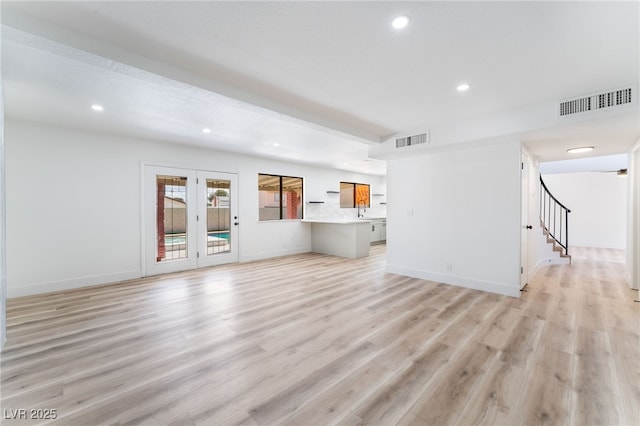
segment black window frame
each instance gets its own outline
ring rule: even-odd
[[[283,205],[283,178],[300,179],[301,181],[301,206],[304,199],[304,178],[297,176],[279,175],[267,173],[258,173],[258,191],[260,191],[260,177],[263,176],[275,177],[279,178],[278,180],[279,192],[278,190],[279,215],[279,219],[260,219],[260,214],[258,218],[259,222],[267,222],[277,220],[302,220],[304,217],[304,208],[301,209],[301,218],[291,219],[283,218],[283,214],[284,210]],[[258,206],[259,210],[262,207]]]
[[[340,203],[340,208],[356,208],[357,206],[356,193],[357,195],[356,189],[358,185],[363,186],[368,186],[368,199],[366,204],[366,208],[371,208],[371,186],[370,184],[354,182],[340,181],[340,193],[342,190],[342,185],[345,184],[349,185],[353,185],[353,191],[352,206],[347,207],[347,206],[342,207],[342,203]],[[341,192],[340,198],[343,194]]]

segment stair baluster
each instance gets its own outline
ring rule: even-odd
[[[569,256],[568,249],[569,245],[568,240],[568,214],[572,211],[557,200],[555,196],[548,190],[541,176],[540,177],[540,221],[546,235],[554,241],[561,249],[561,254],[565,256]]]

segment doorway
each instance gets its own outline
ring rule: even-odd
[[[238,226],[237,175],[233,174],[166,167],[144,166],[144,191],[145,195],[144,208],[144,255],[145,275],[155,275],[229,263],[238,262]]]

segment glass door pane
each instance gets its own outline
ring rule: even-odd
[[[156,175],[156,182],[156,262],[162,262],[188,258],[188,235],[187,176],[178,176]]]
[[[206,233],[203,237],[207,240],[206,253],[209,256],[230,252],[232,235],[231,230],[231,181],[218,179],[206,179],[206,196],[207,200]]]
[[[201,171],[197,171],[198,189],[198,219],[197,223],[198,253],[197,263],[198,267],[204,267],[236,262],[238,261],[238,235],[239,223],[238,216],[237,175],[228,173]]]
[[[144,172],[144,275],[153,275],[196,268],[197,264],[197,210],[196,173],[191,170],[145,165]]]

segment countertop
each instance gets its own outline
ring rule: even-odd
[[[320,223],[343,224],[350,224],[365,223],[369,223],[374,220],[382,220],[387,218],[381,217],[368,217],[362,218],[357,219],[353,218],[342,218],[330,219],[332,218],[324,219],[302,219],[301,222],[312,223]]]
[[[317,223],[338,224],[351,224],[366,223],[370,223],[370,219],[365,219],[302,219],[301,222],[310,223]]]

